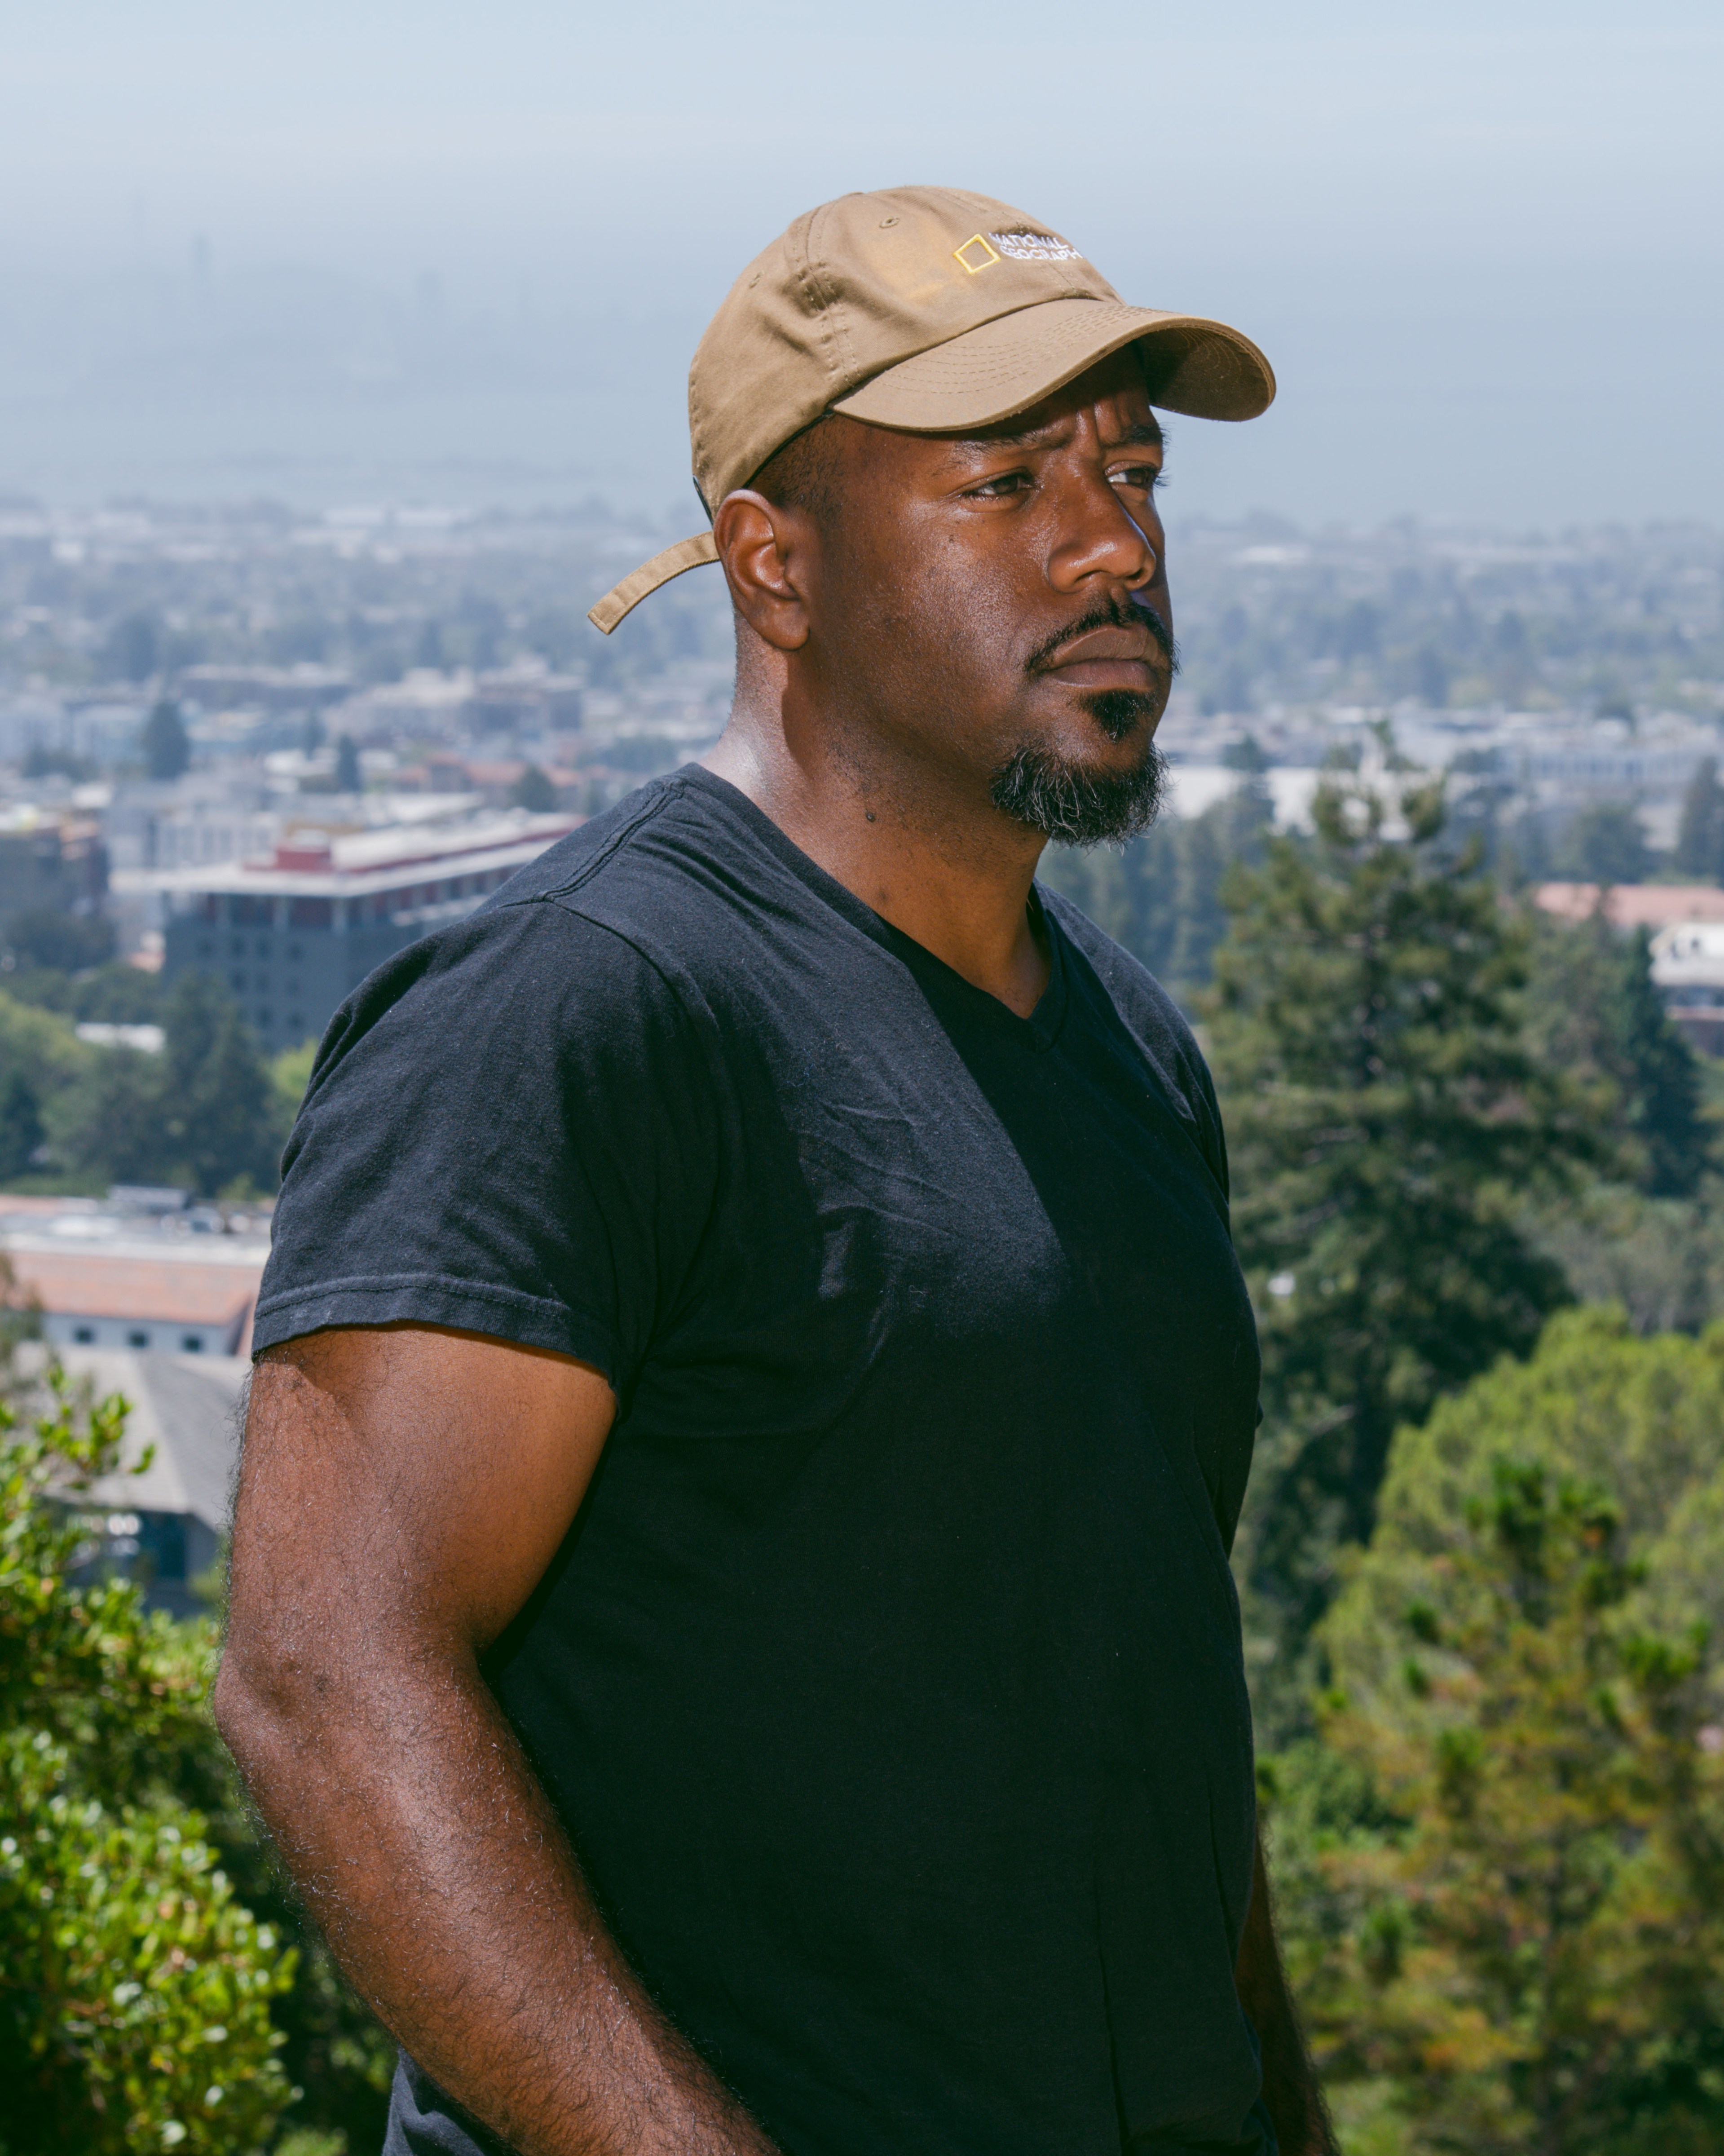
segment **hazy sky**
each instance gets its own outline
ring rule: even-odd
[[[557,387],[535,403],[469,397],[377,418],[393,439],[537,441],[546,459],[631,475],[661,506],[686,470],[683,383],[693,340],[736,270],[800,208],[851,187],[937,180],[999,194],[1065,231],[1133,300],[1224,315],[1265,346],[1283,384],[1275,412],[1244,429],[1177,424],[1172,507],[1360,518],[1409,511],[1532,523],[1673,514],[1723,519],[1724,12],[1716,0],[1501,0],[1078,10],[883,0],[865,8],[633,0],[622,6],[433,0],[58,0],[50,7],[7,0],[0,52],[0,475],[39,473],[60,434],[142,470],[152,440],[196,443],[192,405],[7,399],[7,348],[36,336],[27,295],[185,265],[202,234],[218,280],[290,264],[407,293],[433,271],[449,313],[511,307],[516,335],[562,339]],[[290,424],[308,444],[336,419],[313,399],[292,419],[241,408],[210,419],[210,444]]]

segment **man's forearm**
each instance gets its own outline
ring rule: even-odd
[[[426,2072],[460,2104],[526,2156],[768,2156],[772,2146],[731,2096],[653,2008],[601,1923],[569,1846],[514,1736],[474,1667],[428,1651],[381,1654],[373,1637],[337,1679],[329,1667],[285,1684],[278,1671],[254,1674],[231,1651],[217,1692],[219,1723],[294,1878],[351,1981]]]
[[[1275,2130],[1280,2156],[1331,2156],[1336,2146],[1328,2116],[1285,1982],[1275,1936],[1267,1871],[1260,1835],[1256,1853],[1251,1904],[1238,1959],[1237,1980],[1241,2003],[1258,2035],[1261,2049],[1264,2102]]]

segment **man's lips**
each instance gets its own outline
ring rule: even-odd
[[[1061,645],[1038,667],[1038,672],[1054,675],[1071,686],[1095,689],[1116,688],[1148,689],[1155,683],[1159,649],[1148,629],[1134,627],[1107,626],[1090,629]]]

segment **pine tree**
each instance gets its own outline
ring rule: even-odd
[[[45,1135],[38,1095],[24,1073],[14,1068],[0,1085],[0,1178],[8,1180],[26,1174]]]
[[[1573,818],[1555,849],[1557,865],[1563,875],[1604,885],[1637,884],[1647,878],[1654,862],[1636,808],[1630,803],[1605,801],[1583,808]]]
[[[546,773],[536,764],[528,763],[511,789],[511,798],[515,805],[536,814],[549,812],[557,807],[556,787]]]
[[[357,793],[363,791],[364,783],[357,744],[351,736],[344,733],[338,739],[335,776],[336,791],[343,793]]]
[[[1624,1163],[1649,1196],[1683,1198],[1692,1194],[1708,1163],[1708,1132],[1701,1111],[1701,1076],[1694,1050],[1668,1015],[1651,978],[1646,933],[1620,934],[1597,911],[1588,921],[1570,925],[1538,916],[1532,921],[1529,1034],[1540,1059],[1583,1081],[1601,1078],[1611,1091],[1607,1112],[1624,1146]]]
[[[190,761],[190,742],[177,705],[165,698],[155,704],[141,732],[140,744],[150,779],[164,782],[177,778],[187,769]]]
[[[1526,975],[1525,933],[1503,911],[1474,849],[1456,861],[1444,848],[1441,786],[1408,783],[1400,797],[1409,837],[1390,839],[1378,796],[1337,781],[1318,791],[1314,842],[1275,839],[1261,869],[1234,870],[1227,894],[1232,923],[1208,1005],[1211,1051],[1230,1133],[1236,1243],[1260,1312],[1266,1415],[1242,1559],[1260,1620],[1285,1647],[1282,1676],[1331,1594],[1337,1548],[1367,1537],[1392,1433],[1501,1354],[1524,1353],[1568,1291],[1558,1267],[1532,1248],[1519,1218],[1525,1198],[1597,1153],[1578,1097],[1537,1065],[1524,1047],[1518,998]]]
[[[1724,1332],[1634,1339],[1619,1315],[1593,1307],[1561,1313],[1526,1363],[1500,1364],[1396,1439],[1374,1537],[1321,1630],[1331,1661],[1321,1712],[1325,1743],[1297,1746],[1270,1770],[1281,1924],[1326,2079],[1360,2145],[1425,2155],[1557,2151],[1567,2156],[1701,2156],[1724,2133],[1724,1761],[1716,1735],[1724,1645]]]
[[[189,973],[177,981],[164,1008],[165,1045],[161,1060],[161,1119],[158,1142],[163,1161],[172,1163],[173,1180],[186,1181],[204,1195],[217,1195],[234,1184],[266,1189],[275,1187],[279,1153],[278,1116],[270,1074],[247,1026],[222,985],[211,977]]]
[[[1709,757],[1700,762],[1684,792],[1673,865],[1681,872],[1714,882],[1724,877],[1724,787],[1720,784],[1716,760]]]

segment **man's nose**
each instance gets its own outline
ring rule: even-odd
[[[1073,488],[1071,499],[1061,505],[1060,521],[1048,564],[1049,580],[1061,592],[1073,592],[1095,578],[1118,582],[1136,591],[1154,582],[1159,563],[1159,529],[1147,530],[1137,522],[1115,487],[1104,478]]]

